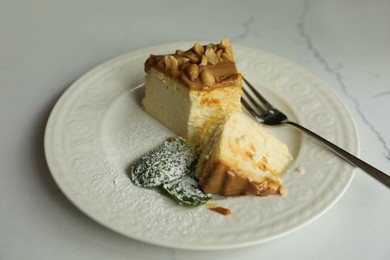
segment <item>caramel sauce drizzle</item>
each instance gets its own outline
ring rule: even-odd
[[[225,216],[231,215],[232,213],[233,212],[229,209],[219,206],[212,204],[206,204],[206,207],[210,210],[216,212]]]

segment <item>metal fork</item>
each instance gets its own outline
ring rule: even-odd
[[[348,152],[336,145],[332,143],[308,129],[295,122],[288,120],[287,116],[276,108],[270,103],[243,77],[243,79],[250,91],[250,92],[243,87],[243,94],[241,101],[245,107],[259,123],[272,126],[279,125],[290,125],[302,131],[320,142],[340,157],[354,166],[358,167],[389,188],[390,188],[390,176],[381,171]]]

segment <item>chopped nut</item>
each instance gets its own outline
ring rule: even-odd
[[[199,65],[200,66],[206,66],[208,62],[207,57],[204,55],[202,55],[201,61]]]
[[[190,61],[188,58],[184,57],[179,57],[177,58],[178,64],[178,66],[182,66],[183,64]]]
[[[160,59],[158,62],[157,66],[162,69],[165,69],[165,64],[164,60],[166,59]]]
[[[160,62],[159,64],[163,69],[168,70],[173,70],[177,69],[178,65],[178,61],[177,60],[174,56],[170,55],[166,55]]]
[[[205,56],[207,57],[208,62],[209,62],[214,65],[217,63],[218,63],[218,57],[215,52],[213,48],[207,48],[205,52]]]
[[[198,42],[196,42],[193,47],[194,52],[201,57],[203,54],[204,53],[204,49],[202,45]]]
[[[206,70],[204,71],[200,74],[200,78],[203,84],[207,86],[212,86],[215,82],[216,80],[214,76],[210,71]]]
[[[184,56],[188,58],[191,62],[196,63],[200,62],[199,61],[199,58],[194,52],[188,51],[184,53]]]
[[[222,54],[222,58],[224,58],[228,59],[232,61],[234,61],[234,58],[232,49],[230,46],[224,49],[224,53]]]
[[[234,58],[230,56],[226,53],[222,53],[222,56],[221,57],[225,59],[227,59],[234,62]]]
[[[170,65],[169,69],[172,70],[176,70],[178,66],[178,61],[174,56],[170,55],[169,58],[170,61]]]
[[[189,68],[188,67],[193,63],[187,62],[184,63],[180,66],[180,70],[185,71]]]
[[[222,40],[219,45],[219,48],[224,49],[228,48],[229,46],[230,48],[230,42],[228,38],[226,38]]]
[[[215,44],[211,43],[207,45],[206,50],[209,49],[213,49],[215,53],[217,50],[217,46]]]
[[[233,58],[233,56],[234,58],[232,49],[230,46],[224,49],[224,53],[225,53],[231,57]]]
[[[216,54],[218,58],[221,58],[221,56],[223,52],[223,51],[224,50],[220,49],[218,50],[217,50]]]
[[[170,62],[169,56],[164,56],[163,62],[164,60],[164,67],[167,71],[169,69],[171,65],[171,60]]]
[[[176,50],[175,54],[180,57],[183,56],[184,56],[184,51],[180,50]]]
[[[192,64],[188,67],[186,73],[187,71],[187,75],[191,81],[195,81],[198,77],[199,73],[199,68],[197,64],[194,63]]]

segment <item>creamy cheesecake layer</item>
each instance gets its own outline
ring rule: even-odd
[[[188,122],[191,108],[190,95],[190,89],[183,87],[181,83],[154,69],[151,69],[145,78],[145,96],[142,101],[145,111],[157,119],[175,133],[185,138],[189,138],[188,131]]]
[[[201,153],[196,173],[204,192],[218,194],[227,196],[242,195],[256,195],[263,196],[271,194],[281,194],[283,191],[280,181],[280,175],[285,168],[290,162],[292,158],[286,145],[265,131],[264,128],[246,115],[240,112],[236,112],[230,114],[219,122],[214,125],[210,130],[201,147]]]
[[[218,118],[223,117],[224,115],[233,111],[241,111],[240,99],[241,95],[241,89],[234,86],[230,87],[216,88],[211,91],[201,91],[192,89],[185,87],[178,81],[152,68],[146,76],[146,94],[142,102],[146,112],[150,114],[177,134],[187,139],[191,145],[197,147],[204,137],[208,130]]]

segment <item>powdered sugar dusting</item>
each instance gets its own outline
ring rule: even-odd
[[[143,155],[135,162],[131,168],[131,178],[136,185],[147,188],[152,188],[160,186],[163,184],[171,182],[190,174],[191,171],[197,158],[195,151],[188,146],[184,141],[185,140],[177,139],[173,141],[166,141],[161,145],[155,148],[149,152]]]
[[[137,89],[129,95],[125,92],[117,98],[105,115],[99,139],[100,151],[105,151],[98,160],[100,165],[96,168],[102,167],[107,170],[96,187],[103,196],[94,198],[101,200],[109,210],[110,214],[101,214],[105,218],[112,216],[109,221],[115,225],[117,230],[122,228],[126,230],[131,225],[133,237],[147,237],[148,241],[162,240],[171,241],[177,237],[178,232],[184,236],[195,237],[202,233],[201,229],[202,223],[210,223],[209,215],[219,215],[209,211],[205,207],[187,208],[179,205],[168,197],[155,191],[135,186],[130,179],[131,166],[143,155],[162,143],[169,137],[175,135],[143,111],[139,105],[128,100],[137,96],[143,89]],[[96,173],[91,173],[91,178],[96,178]],[[219,223],[218,216],[215,223]]]

